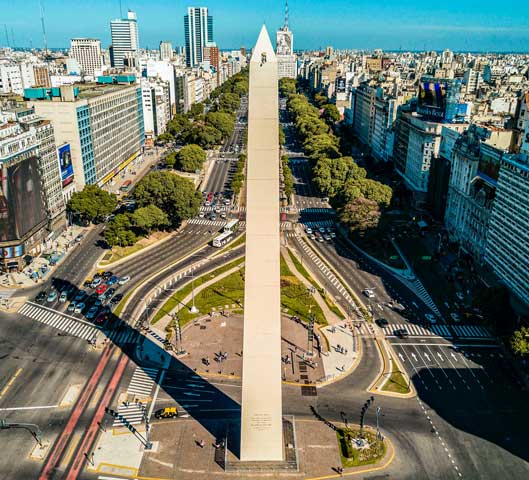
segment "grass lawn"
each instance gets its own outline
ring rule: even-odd
[[[406,380],[402,374],[399,370],[395,362],[392,359],[392,372],[389,378],[383,386],[382,390],[396,393],[407,394],[410,390]]]
[[[339,319],[344,319],[345,317],[340,310],[330,299],[326,294],[323,288],[321,288],[308,272],[299,260],[293,253],[292,251],[288,249],[288,253],[297,271],[313,285],[318,291],[331,311],[337,315]]]
[[[358,429],[347,429],[343,428],[336,431],[337,439],[339,447],[341,462],[344,468],[368,465],[374,464],[380,461],[384,456],[386,452],[386,447],[384,442],[376,439],[376,434],[369,430],[364,429],[362,437],[368,441],[369,447],[362,449],[358,449],[351,447],[350,438],[358,438],[360,433]]]
[[[101,267],[102,266],[110,264],[130,255],[139,251],[146,247],[142,243],[138,243],[127,247],[121,247],[117,246],[113,247],[111,251],[109,256],[105,255],[104,259],[100,263]]]
[[[164,315],[169,313],[186,297],[191,293],[193,284],[191,282],[178,291],[173,295],[172,295],[155,315],[151,323],[154,324],[160,320]],[[194,283],[195,288],[201,285],[205,282],[227,271],[243,262],[245,258],[239,258],[211,272],[200,277],[195,278]],[[180,310],[180,316],[182,319],[182,314],[184,310]],[[205,311],[198,307],[201,312]],[[195,303],[199,295],[195,298]]]
[[[134,291],[133,289],[126,294],[116,308],[112,313],[117,317],[119,318],[120,315],[128,299],[132,294]]]

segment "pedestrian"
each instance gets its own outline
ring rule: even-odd
[[[341,466],[337,468],[337,470],[341,477],[342,475],[343,477],[343,466],[342,468]]]

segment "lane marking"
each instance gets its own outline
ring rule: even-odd
[[[0,408],[0,411],[20,411],[27,410],[48,409],[57,408],[60,406],[58,405],[49,405],[47,406],[36,406],[20,407]]]
[[[19,376],[23,369],[22,368],[18,368],[14,375],[12,376],[8,382],[4,387],[0,393],[0,399],[2,399],[5,395],[18,376]]]

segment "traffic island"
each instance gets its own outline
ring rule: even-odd
[[[337,429],[336,434],[340,452],[341,463],[343,468],[358,467],[377,464],[385,457],[387,448],[382,436],[368,428],[354,428],[345,427]]]

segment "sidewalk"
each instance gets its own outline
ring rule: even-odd
[[[25,288],[32,287],[46,280],[64,260],[68,255],[72,251],[80,244],[74,241],[79,234],[83,234],[91,227],[82,227],[75,225],[62,232],[55,240],[49,242],[49,248],[44,249],[40,255],[33,258],[32,262],[20,272],[15,272],[3,274],[0,278],[0,292],[2,288]]]

